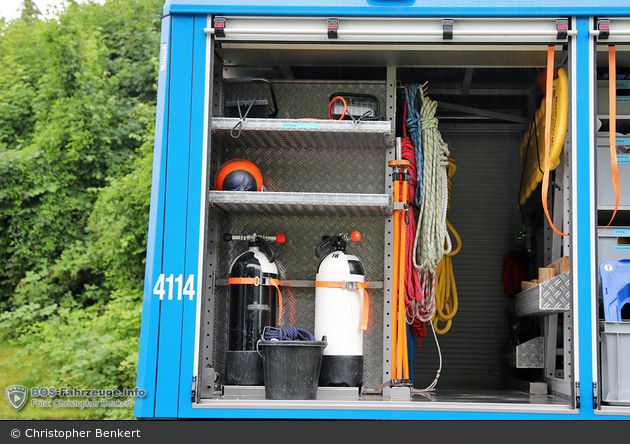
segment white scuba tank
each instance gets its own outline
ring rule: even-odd
[[[315,308],[315,325],[314,330],[316,338],[327,336],[327,346],[324,351],[320,373],[319,386],[362,387],[363,378],[363,331],[361,327],[366,296],[363,289],[357,287],[357,283],[365,282],[364,270],[359,258],[346,252],[346,241],[350,239],[357,241],[361,236],[356,230],[352,235],[342,234],[335,236],[324,236],[315,251],[318,258],[330,248],[335,248],[320,261],[316,275]]]
[[[363,332],[360,327],[363,309],[364,295],[362,289],[349,289],[322,287],[317,287],[315,305],[315,338],[327,336],[328,345],[324,350],[324,355],[363,355]],[[328,282],[366,282],[359,259],[342,251],[334,251],[327,255],[319,265],[315,281]]]

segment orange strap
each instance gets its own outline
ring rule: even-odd
[[[356,285],[356,289],[362,291],[364,295],[364,299],[362,316],[360,329],[363,331],[367,330],[368,317],[369,313],[369,300],[368,295],[366,290],[367,286],[367,282],[356,282],[334,281],[316,281],[315,284],[316,287],[334,288],[349,289],[355,289],[353,288],[348,288],[348,284],[349,286]]]
[[[247,285],[253,285],[257,286],[262,285],[268,285],[260,282],[260,278],[256,277],[252,278],[234,277],[230,277],[228,280],[228,284]],[[278,279],[269,279],[267,284],[276,288],[278,292],[278,306],[279,310],[278,319],[278,325],[281,325],[282,309],[282,297],[280,289],[281,281]]]
[[[545,100],[546,107],[545,112],[545,129],[544,133],[545,147],[545,155],[543,179],[543,183],[541,188],[543,208],[548,221],[552,229],[558,234],[562,236],[569,236],[558,230],[553,223],[549,214],[547,203],[550,171],[551,126],[552,103],[554,99],[553,84],[554,53],[555,49],[555,45],[549,45],[547,57]]]
[[[604,231],[612,222],[616,214],[618,208],[620,191],[619,186],[619,177],[616,147],[616,85],[616,54],[614,45],[609,45],[609,52],[609,125],[610,154],[612,178],[615,195],[615,209],[607,226],[599,232]]]

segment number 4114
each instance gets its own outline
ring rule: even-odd
[[[166,278],[164,274],[160,274],[152,293],[159,296],[160,300],[164,300],[164,295],[168,292],[167,300],[173,300],[174,286],[175,282],[177,285],[177,300],[181,300],[185,294],[192,301],[195,294],[194,285],[194,274],[190,274],[183,285],[183,274],[178,275],[176,279],[172,273]]]

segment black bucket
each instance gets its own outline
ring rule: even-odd
[[[317,399],[317,390],[324,348],[328,345],[325,336],[322,341],[278,340],[260,340],[259,347],[263,360],[263,368],[266,399],[287,400],[302,400]]]

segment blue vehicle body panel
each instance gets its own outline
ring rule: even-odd
[[[178,285],[173,280],[178,276],[184,276],[187,214],[188,206],[188,186],[191,126],[190,106],[192,51],[192,16],[173,16],[171,67],[171,76],[169,102],[169,118],[167,144],[165,222],[164,230],[166,240],[163,247],[163,272],[165,279],[174,279],[164,285],[167,291],[160,305],[160,338],[158,346],[158,366],[156,394],[156,417],[177,417],[181,356],[181,345],[183,306],[183,298],[179,299]]]
[[[192,76],[190,95],[192,99],[190,104],[191,124],[188,186],[188,200],[187,233],[185,251],[185,276],[195,276],[195,290],[197,289],[199,256],[201,196],[202,188],[202,178],[204,101],[206,57],[206,35],[204,31],[206,24],[206,15],[201,15],[194,16],[192,42],[193,48],[192,55],[193,59],[191,68]],[[181,344],[181,374],[179,392],[179,417],[191,417],[191,392],[194,356],[196,309],[197,295],[191,299],[184,296],[184,307]]]
[[[162,256],[164,236],[164,211],[167,139],[168,117],[169,109],[168,104],[170,64],[168,60],[171,53],[170,47],[171,17],[165,17],[162,22],[161,46],[164,50],[161,56],[165,58],[159,72],[156,117],[156,126],[154,146],[151,196],[148,233],[147,254],[139,350],[137,386],[146,392],[146,396],[136,398],[134,416],[142,418],[154,417],[157,358],[157,348],[159,332],[159,319],[160,301],[152,295],[155,278],[162,273]]]
[[[164,6],[164,14],[191,13],[204,13],[258,15],[322,15],[393,16],[478,16],[489,17],[512,16],[548,16],[607,15],[622,16],[630,14],[627,2],[623,0],[601,1],[578,0],[546,1],[542,0],[522,2],[512,0],[504,1],[499,0],[455,2],[451,0],[437,0],[433,1],[415,0],[308,0],[297,3],[281,0],[258,1],[254,0],[222,0],[218,1],[198,0],[167,0]]]

